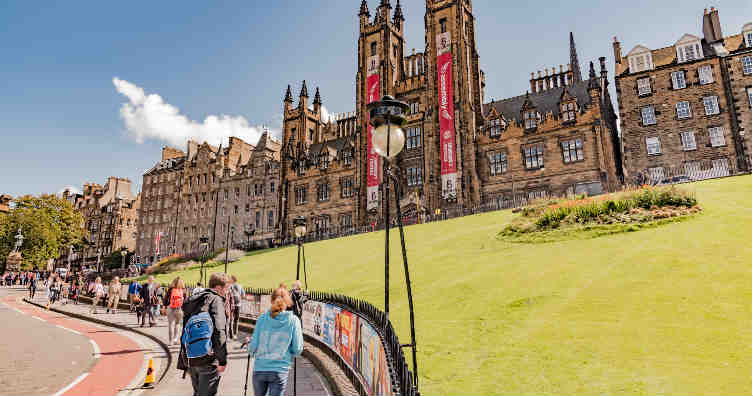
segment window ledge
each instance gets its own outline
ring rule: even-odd
[[[584,162],[586,161],[585,158],[584,159],[572,161],[566,162],[563,159],[563,164],[568,165]]]
[[[697,149],[697,147],[693,148],[683,148],[683,151],[687,152],[690,151],[696,151]]]
[[[650,153],[646,154],[650,157],[653,156],[659,156],[663,154],[664,153],[659,152],[661,153]]]

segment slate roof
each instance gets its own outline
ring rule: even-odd
[[[518,96],[488,103],[483,106],[483,111],[485,118],[493,108],[507,120],[520,119],[522,106],[527,97],[535,107],[538,112],[542,114],[550,112],[557,116],[560,114],[560,99],[564,90],[568,89],[568,94],[576,98],[577,105],[580,109],[585,105],[591,105],[591,98],[588,92],[588,88],[589,80],[585,80],[566,87],[559,87],[535,93],[525,94]]]
[[[677,54],[674,44],[667,47],[651,50],[654,66],[656,68],[677,63]],[[729,35],[723,39],[724,48],[731,53],[745,48],[742,34]],[[629,72],[629,67],[628,56],[623,56],[621,64],[616,64],[615,72],[617,76],[621,75]],[[701,39],[702,50],[705,58],[712,58],[717,56],[715,50],[709,45],[705,39]]]

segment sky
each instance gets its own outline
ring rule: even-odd
[[[35,2],[12,0],[0,3],[0,192],[13,195],[55,193],[70,185],[79,190],[84,182],[105,183],[108,176],[128,177],[133,183],[133,193],[139,192],[142,174],[159,161],[163,145],[184,149],[189,136],[216,143],[232,134],[254,143],[264,127],[279,134],[284,89],[290,83],[297,98],[302,80],[306,80],[311,96],[318,85],[325,107],[331,114],[355,110],[355,82],[359,0],[285,1],[61,1]],[[520,95],[529,88],[529,73],[569,63],[569,32],[573,31],[583,74],[588,75],[588,62],[606,56],[614,100],[612,36],[619,37],[624,55],[638,43],[653,49],[671,45],[685,33],[701,36],[703,8],[718,7],[724,35],[739,33],[744,23],[751,21],[751,0],[684,1],[681,8],[674,3],[642,0],[611,2],[512,2],[496,0],[473,0],[481,67],[486,73],[486,101]],[[407,50],[423,51],[425,0],[402,0]],[[368,0],[372,17],[379,0]]]

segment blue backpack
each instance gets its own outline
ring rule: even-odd
[[[213,350],[211,338],[213,333],[213,324],[210,314],[205,310],[203,310],[191,316],[187,322],[184,329],[181,341],[185,349],[187,359],[193,359],[203,357],[211,354]]]

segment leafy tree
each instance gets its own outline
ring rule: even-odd
[[[20,228],[24,238],[23,244],[20,250],[23,258],[22,269],[45,268],[48,260],[59,256],[60,249],[72,245],[81,247],[84,234],[82,215],[76,211],[71,203],[57,196],[44,194],[40,196],[27,195],[16,199],[13,207],[8,215],[0,217],[0,257],[3,261],[14,247],[16,231]]]

